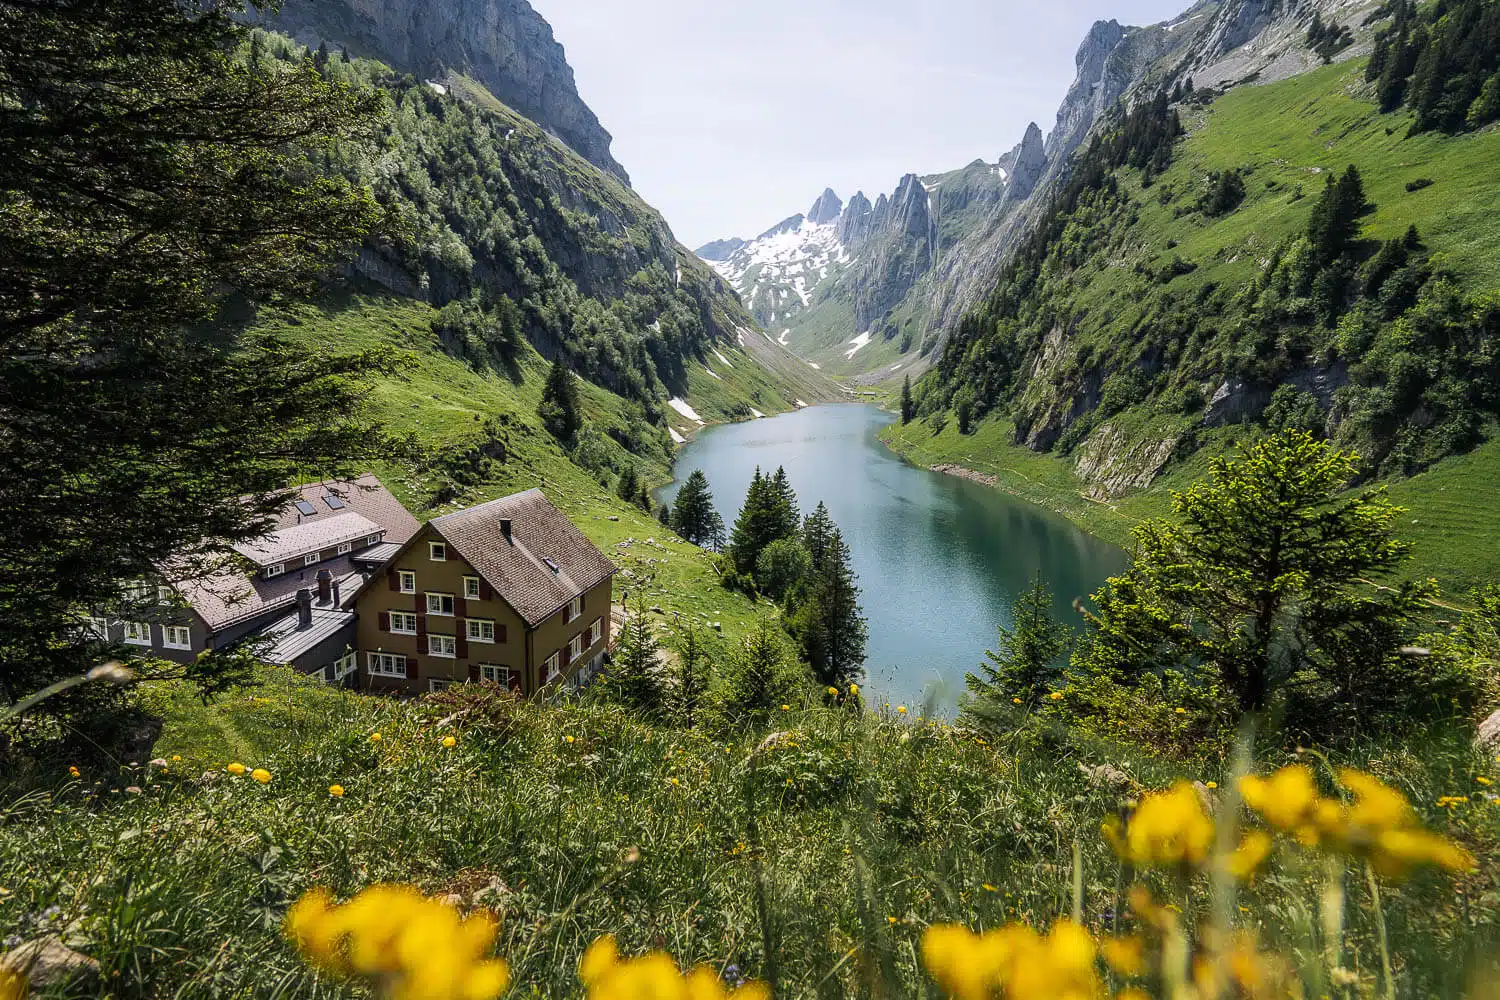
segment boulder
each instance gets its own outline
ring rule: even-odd
[[[1490,751],[1500,747],[1500,711],[1496,711],[1479,724],[1476,736],[1476,744],[1481,750]]]
[[[53,987],[79,979],[96,977],[100,970],[99,962],[66,946],[60,937],[53,935],[27,941],[0,956],[0,966],[27,976],[32,987]]]

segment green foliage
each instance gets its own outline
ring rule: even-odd
[[[1500,15],[1500,8],[1490,0],[1448,0],[1419,8],[1413,0],[1395,0],[1392,24],[1380,33],[1367,68],[1367,80],[1376,81],[1382,111],[1391,112],[1405,104],[1417,114],[1411,128],[1413,134],[1434,130],[1450,133],[1479,128],[1500,117]]]
[[[1137,548],[1131,568],[1094,596],[1098,609],[1069,669],[1079,688],[1073,708],[1101,707],[1094,695],[1113,687],[1135,688],[1185,699],[1212,723],[1233,725],[1243,713],[1280,712],[1289,738],[1319,741],[1382,728],[1450,710],[1448,690],[1438,695],[1424,661],[1405,660],[1399,652],[1435,588],[1424,582],[1377,589],[1376,583],[1402,565],[1409,547],[1391,536],[1398,511],[1378,488],[1345,495],[1357,467],[1354,457],[1295,430],[1253,444],[1233,460],[1214,459],[1209,480],[1174,496],[1175,521],[1150,521],[1137,529]]]
[[[1225,215],[1237,209],[1244,200],[1246,192],[1244,182],[1238,170],[1212,172],[1209,176],[1206,190],[1199,200],[1197,209],[1211,218]]]
[[[1282,385],[1275,390],[1262,418],[1268,431],[1274,434],[1290,431],[1299,432],[1323,438],[1326,418],[1318,398],[1291,385]]]
[[[114,604],[121,581],[146,577],[175,557],[172,573],[193,576],[233,555],[231,544],[261,534],[286,497],[280,491],[293,477],[347,471],[381,448],[364,415],[365,379],[389,363],[383,355],[311,351],[270,335],[234,335],[221,327],[228,302],[240,313],[277,295],[304,292],[333,264],[350,256],[379,220],[378,210],[355,184],[309,174],[304,157],[360,141],[377,124],[377,103],[324,80],[309,62],[247,64],[233,3],[200,10],[167,0],[133,3],[0,5],[0,255],[7,263],[0,271],[0,501],[7,513],[0,534],[0,701],[130,650],[98,648],[81,615]]]
[[[764,548],[757,559],[754,575],[759,592],[777,602],[786,602],[812,571],[813,559],[799,539],[794,537],[777,539]]]
[[[682,538],[696,545],[718,552],[723,548],[726,538],[723,520],[714,507],[711,489],[704,473],[700,470],[694,470],[688,477],[678,494],[671,515],[671,528]]]
[[[1306,42],[1325,63],[1330,63],[1335,55],[1352,45],[1354,41],[1352,31],[1335,20],[1324,23],[1320,12],[1315,12],[1306,37]]]
[[[769,618],[762,618],[758,626],[746,637],[738,655],[732,660],[720,691],[721,710],[730,721],[739,725],[762,725],[785,704],[802,701],[807,684],[806,678],[787,648],[782,630]]]
[[[698,722],[700,710],[704,705],[709,688],[710,668],[707,651],[696,627],[690,624],[682,629],[674,648],[677,660],[674,676],[675,685],[671,693],[672,715],[678,724],[690,727]]]
[[[638,598],[635,607],[627,612],[626,620],[620,628],[618,643],[609,668],[606,686],[610,697],[647,718],[660,718],[667,706],[667,698],[660,672],[661,650],[644,601]]]
[[[1064,658],[1071,644],[1072,631],[1052,616],[1052,593],[1041,576],[1037,574],[1032,584],[1015,602],[1012,611],[1014,620],[1010,627],[999,626],[999,651],[986,651],[987,663],[981,664],[982,674],[967,673],[966,684],[973,697],[965,707],[966,716],[981,718],[998,707],[1009,708],[1015,698],[1025,705],[1035,705],[1056,686],[1063,673]]]
[[[564,443],[572,442],[582,424],[578,394],[573,375],[560,355],[552,364],[537,411],[547,431]]]
[[[788,483],[784,470],[779,468],[775,476],[764,476],[758,467],[731,535],[729,553],[735,565],[743,575],[755,572],[761,552],[774,541],[794,537],[799,527],[795,496]]]
[[[793,615],[791,629],[800,642],[802,652],[819,683],[842,688],[862,677],[866,654],[867,624],[859,605],[859,589],[851,563],[849,548],[835,526],[828,534],[820,556],[813,559],[813,574],[804,597]]]
[[[916,414],[916,409],[912,395],[910,374],[904,377],[900,402],[901,424],[909,424]]]

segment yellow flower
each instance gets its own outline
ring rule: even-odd
[[[245,766],[238,762],[232,762],[225,769],[230,773],[237,776],[244,775],[247,770]]]
[[[1475,780],[1479,784],[1483,786],[1491,786],[1494,782],[1487,777],[1481,776],[1477,776]]]
[[[1100,944],[1100,952],[1105,962],[1117,973],[1123,976],[1132,978],[1142,976],[1146,971],[1145,952],[1145,943],[1138,934],[1125,937],[1103,939]]]
[[[1174,714],[1183,715],[1187,714],[1185,708],[1181,707],[1177,707]]]
[[[1085,998],[1102,995],[1102,987],[1095,969],[1096,947],[1084,929],[1068,921],[1059,921],[1045,938],[1023,924],[1013,924],[977,935],[957,925],[935,925],[923,933],[922,960],[928,971],[945,991],[959,1000],[989,1000],[1001,994],[1012,1000],[1042,1000],[1046,998]]]
[[[180,755],[174,755],[170,758],[174,762],[180,762],[182,759]]]
[[[571,735],[567,735],[564,737],[564,741],[569,744],[572,744],[576,742],[575,737]]]
[[[1064,696],[1061,691],[1053,691],[1049,696],[1050,699],[1054,701],[1058,701],[1062,700]]]
[[[1215,790],[1219,787],[1217,781],[1207,781],[1205,787],[1211,790]]]
[[[849,692],[851,696],[858,696],[861,687],[856,683],[851,683],[849,686]]]
[[[286,932],[309,963],[335,974],[364,976],[383,985],[390,997],[434,997],[493,1000],[509,986],[509,969],[504,961],[485,957],[493,948],[499,923],[485,911],[462,919],[452,907],[425,897],[412,887],[380,885],[367,889],[342,906],[335,905],[326,890],[316,889],[303,896],[287,915]]]
[[[373,732],[369,738],[371,742],[381,742],[382,737],[380,732]]]
[[[1234,877],[1241,880],[1247,880],[1253,877],[1270,854],[1273,847],[1273,838],[1263,831],[1255,830],[1247,833],[1238,848],[1225,861],[1225,869]]]
[[[1214,824],[1205,812],[1195,789],[1188,782],[1179,782],[1172,790],[1146,795],[1131,817],[1123,835],[1118,831],[1118,823],[1106,824],[1105,834],[1121,856],[1139,865],[1201,865],[1207,858],[1214,842]]]
[[[907,707],[903,705],[899,705],[896,710],[898,714],[904,715],[908,713]]]
[[[7,967],[0,967],[0,1000],[26,1000],[30,990],[28,978],[25,974]]]
[[[80,777],[81,773],[79,769],[75,766],[70,766],[68,770],[71,777],[76,778]]]
[[[456,744],[456,738],[450,735],[446,737],[442,740],[442,746],[445,748],[453,748]]]
[[[781,704],[781,710],[785,712],[790,710],[790,706],[787,704]]]
[[[259,783],[264,784],[270,783],[272,779],[270,772],[262,768],[258,768],[251,772],[251,777]]]
[[[839,695],[839,691],[836,687],[830,686],[826,689],[830,697],[836,697]]]
[[[680,786],[680,782],[678,778],[672,777],[669,782],[674,786]]]
[[[1012,702],[1017,705],[1022,704],[1022,700],[1018,697],[1013,697]]]
[[[1378,835],[1370,855],[1371,864],[1379,875],[1395,880],[1405,879],[1410,868],[1420,865],[1431,864],[1457,874],[1471,872],[1476,866],[1475,858],[1465,850],[1437,834],[1415,829],[1387,830]]]
[[[589,946],[579,963],[578,974],[587,991],[588,1000],[731,1000],[770,1000],[770,992],[762,982],[747,983],[732,991],[727,990],[712,969],[700,966],[687,975],[682,974],[673,960],[663,952],[655,952],[638,958],[622,960],[613,936],[605,935]]]
[[[1305,823],[1320,798],[1311,769],[1304,765],[1294,765],[1280,770],[1268,778],[1251,775],[1239,779],[1239,790],[1247,806],[1261,815],[1268,824],[1281,831],[1290,833]]]
[[[340,784],[332,784],[328,790],[330,795],[335,798],[342,798],[345,793],[345,789]]]
[[[997,887],[991,884],[987,883],[983,883],[982,887],[985,891],[993,893],[998,891]]]

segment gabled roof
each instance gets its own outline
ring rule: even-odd
[[[612,576],[618,569],[538,488],[433,519],[429,524],[532,628],[572,600]],[[512,526],[508,540],[501,526],[507,519]]]
[[[303,551],[311,550],[314,541],[348,534],[356,525],[350,514],[360,519],[360,534],[318,544],[329,549],[344,541],[363,539],[378,532],[363,525],[374,525],[387,543],[405,544],[420,528],[420,524],[372,474],[348,481],[326,481],[298,486],[266,539],[235,548],[256,563],[260,557],[245,551],[258,544],[269,551],[283,546],[276,540],[288,535],[308,541]],[[178,580],[169,565],[162,568],[180,594],[213,631],[294,603],[297,590],[315,587],[317,571],[326,569],[341,585],[344,597],[350,597],[364,578],[348,554],[307,567],[293,566],[284,574],[268,580],[261,573],[248,574],[227,566],[210,575]],[[308,515],[297,507],[298,500],[311,506],[314,512]]]
[[[234,546],[236,551],[260,567],[265,567],[314,552],[384,533],[380,525],[361,514],[349,509],[333,517],[310,520]]]

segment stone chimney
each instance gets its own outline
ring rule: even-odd
[[[514,544],[512,534],[512,520],[508,518],[500,519],[500,530],[507,543]]]
[[[313,602],[312,591],[306,587],[297,591],[296,598],[298,613],[298,630],[306,630],[312,626],[312,606]]]
[[[333,582],[331,573],[327,568],[319,570],[316,575],[317,591],[317,601],[319,605],[327,606],[333,604],[333,596],[332,592]]]

